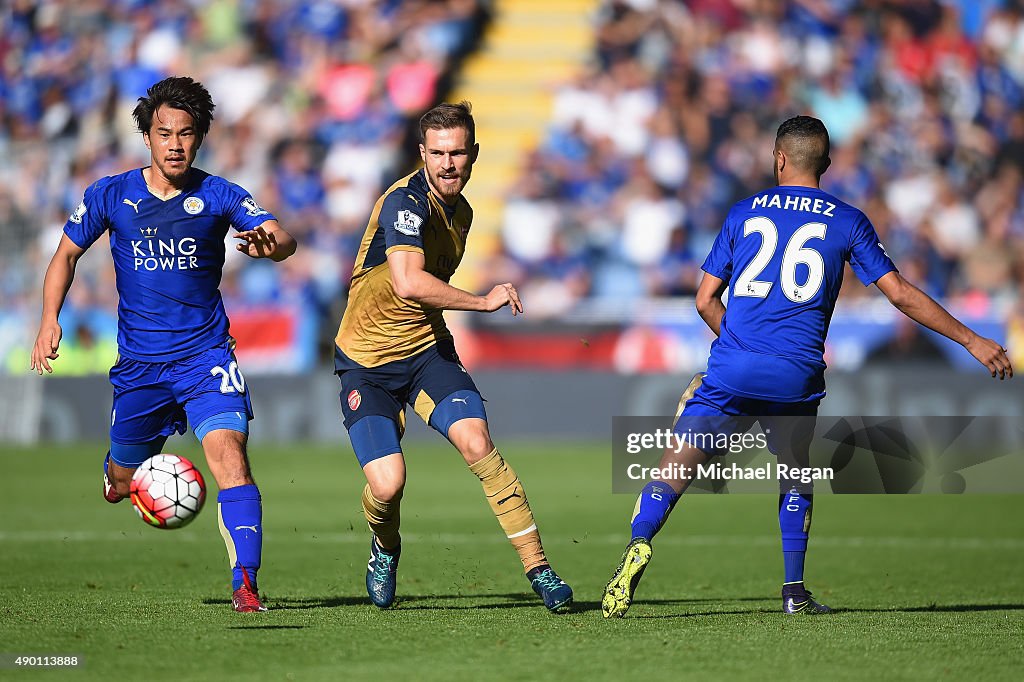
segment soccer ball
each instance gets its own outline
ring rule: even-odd
[[[153,526],[164,529],[180,528],[189,523],[201,511],[206,495],[205,482],[200,472],[189,459],[172,454],[158,454],[144,461],[135,472],[130,485],[130,497],[132,504],[142,520]]]

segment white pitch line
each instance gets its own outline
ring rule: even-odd
[[[1003,537],[977,538],[930,536],[905,537],[885,536],[832,536],[811,534],[811,547],[959,550],[967,551],[988,550],[1024,550],[1024,538]],[[175,541],[204,542],[214,535],[196,529],[171,535],[155,530],[145,530],[128,532],[40,530],[34,531],[0,531],[0,543],[61,542],[87,542],[150,541],[160,537],[174,537]],[[659,536],[656,542],[660,546],[774,547],[781,543],[777,535],[744,536],[728,535],[676,535],[669,533]],[[414,543],[447,545],[505,544],[507,540],[498,532],[485,534],[457,533],[427,534],[423,533],[403,533],[403,539]],[[267,542],[291,542],[364,545],[368,540],[368,533],[293,533],[272,531]],[[573,537],[579,544],[624,545],[628,542],[628,533]]]

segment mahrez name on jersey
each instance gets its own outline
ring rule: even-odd
[[[823,215],[829,217],[834,217],[835,204],[818,198],[787,196],[783,200],[780,194],[764,194],[753,198],[752,209],[763,208],[772,208],[808,212]]]

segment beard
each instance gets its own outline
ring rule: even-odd
[[[438,173],[431,173],[428,169],[428,176],[431,184],[436,192],[443,198],[448,200],[457,198],[465,187],[468,182],[470,175],[470,168],[466,168],[462,172],[451,175]],[[452,178],[456,178],[456,182],[450,184],[444,181],[447,178]]]

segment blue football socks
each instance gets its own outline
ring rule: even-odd
[[[779,522],[781,534],[785,576],[784,583],[803,582],[804,564],[810,528],[813,494],[798,493],[796,489],[791,490],[779,496]]]
[[[652,481],[645,486],[638,497],[631,524],[632,530],[632,539],[643,538],[649,541],[654,537],[661,528],[680,496],[667,483]]]
[[[233,572],[232,589],[237,590],[243,585],[242,566],[246,571],[251,582],[255,587],[257,572],[260,566],[262,545],[262,510],[260,493],[255,483],[222,490],[218,493],[218,508],[221,530],[228,552]]]

